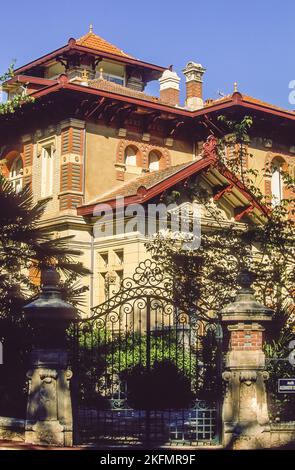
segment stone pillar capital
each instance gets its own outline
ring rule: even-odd
[[[41,291],[38,297],[33,301],[24,307],[24,316],[32,327],[35,334],[35,341],[34,346],[38,348],[59,348],[64,347],[65,341],[65,331],[71,322],[75,320],[78,316],[76,308],[63,300],[61,290],[59,286],[59,275],[54,267],[43,270],[41,277]]]
[[[183,74],[184,74],[186,79],[186,83],[192,81],[197,81],[202,83],[203,81],[203,76],[206,70],[201,64],[190,61],[183,70]]]
[[[253,274],[244,270],[239,277],[240,288],[237,293],[234,301],[222,309],[221,314],[222,323],[234,324],[235,325],[243,323],[261,324],[262,323],[271,321],[274,313],[271,309],[256,301],[254,294],[255,290],[251,287],[253,280]]]

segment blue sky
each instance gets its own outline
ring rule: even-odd
[[[238,81],[239,91],[292,110],[295,106],[290,104],[288,100],[289,91],[288,86],[290,81],[295,79],[295,61],[294,44],[295,22],[295,0],[289,0],[208,0],[204,1],[196,0],[149,0],[145,1],[135,0],[51,0],[45,3],[35,0],[15,1],[2,3],[0,10],[1,19],[0,38],[1,47],[0,58],[0,71],[4,72],[12,59],[16,59],[18,66],[64,45],[70,37],[79,37],[87,32],[90,23],[93,23],[95,32],[137,58],[165,66],[172,64],[182,78],[181,85],[184,90],[184,81],[181,70],[190,59],[199,62],[208,69],[204,78],[204,98],[216,98],[219,92],[226,94],[233,91],[233,82]],[[154,85],[149,89],[155,92],[158,86]]]

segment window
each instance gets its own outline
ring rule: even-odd
[[[104,253],[99,253],[99,264],[101,268],[103,268],[108,267],[109,263],[109,257],[108,252],[102,252]]]
[[[282,169],[282,162],[278,160],[274,160],[272,164],[271,188],[272,198],[272,202],[273,206],[279,205],[282,200],[283,196],[283,190]]]
[[[53,194],[53,147],[51,144],[50,146],[42,148],[41,155],[41,197],[47,197]]]
[[[20,192],[22,188],[23,176],[23,164],[22,159],[19,155],[13,162],[10,170],[9,177],[9,178],[16,193]]]
[[[103,73],[103,79],[120,85],[124,86],[124,78],[119,76],[114,75],[106,73]]]
[[[124,263],[124,250],[122,249],[120,250],[114,250],[114,264],[117,265],[123,265]]]
[[[149,170],[151,171],[155,171],[159,170],[160,166],[160,157],[156,152],[152,151],[149,155]]]
[[[127,146],[125,150],[125,164],[129,166],[136,166],[137,160],[137,151],[134,147],[130,146]]]

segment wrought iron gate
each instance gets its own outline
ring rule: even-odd
[[[93,442],[147,446],[171,443],[189,443],[194,445],[219,443],[221,387],[221,330],[218,323],[196,318],[179,309],[173,294],[173,281],[166,277],[153,261],[147,260],[138,266],[132,278],[124,279],[120,288],[110,299],[93,309],[93,317],[79,321],[74,325],[71,336],[74,346],[73,363],[76,391],[75,418],[76,442]]]

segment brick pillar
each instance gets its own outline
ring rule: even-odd
[[[66,342],[66,330],[71,322],[77,317],[76,309],[62,300],[60,290],[58,286],[59,277],[55,269],[48,269],[42,275],[42,291],[39,297],[24,308],[25,316],[33,329],[35,338],[32,347],[30,369],[27,374],[29,381],[29,389],[27,405],[27,412],[25,430],[25,442],[32,444],[38,444],[56,446],[71,446],[73,442],[73,424],[70,388],[70,382],[73,372],[69,369]]]
[[[268,378],[268,374],[265,370],[265,356],[262,349],[263,345],[263,336],[265,329],[264,325],[272,320],[273,311],[255,301],[254,291],[251,287],[251,274],[246,272],[241,275],[240,280],[241,287],[234,302],[230,304],[222,310],[222,323],[226,326],[228,333],[228,351],[226,357],[225,371],[222,376],[226,383],[226,393],[224,399],[222,414],[223,426],[223,443],[226,448],[243,449],[263,448],[268,446],[269,432],[269,420],[265,382]]]
[[[204,107],[203,98],[203,92],[202,88],[203,80],[203,76],[206,69],[202,65],[193,62],[189,62],[183,70],[183,72],[186,78],[186,107],[191,110],[195,110],[200,109]]]

